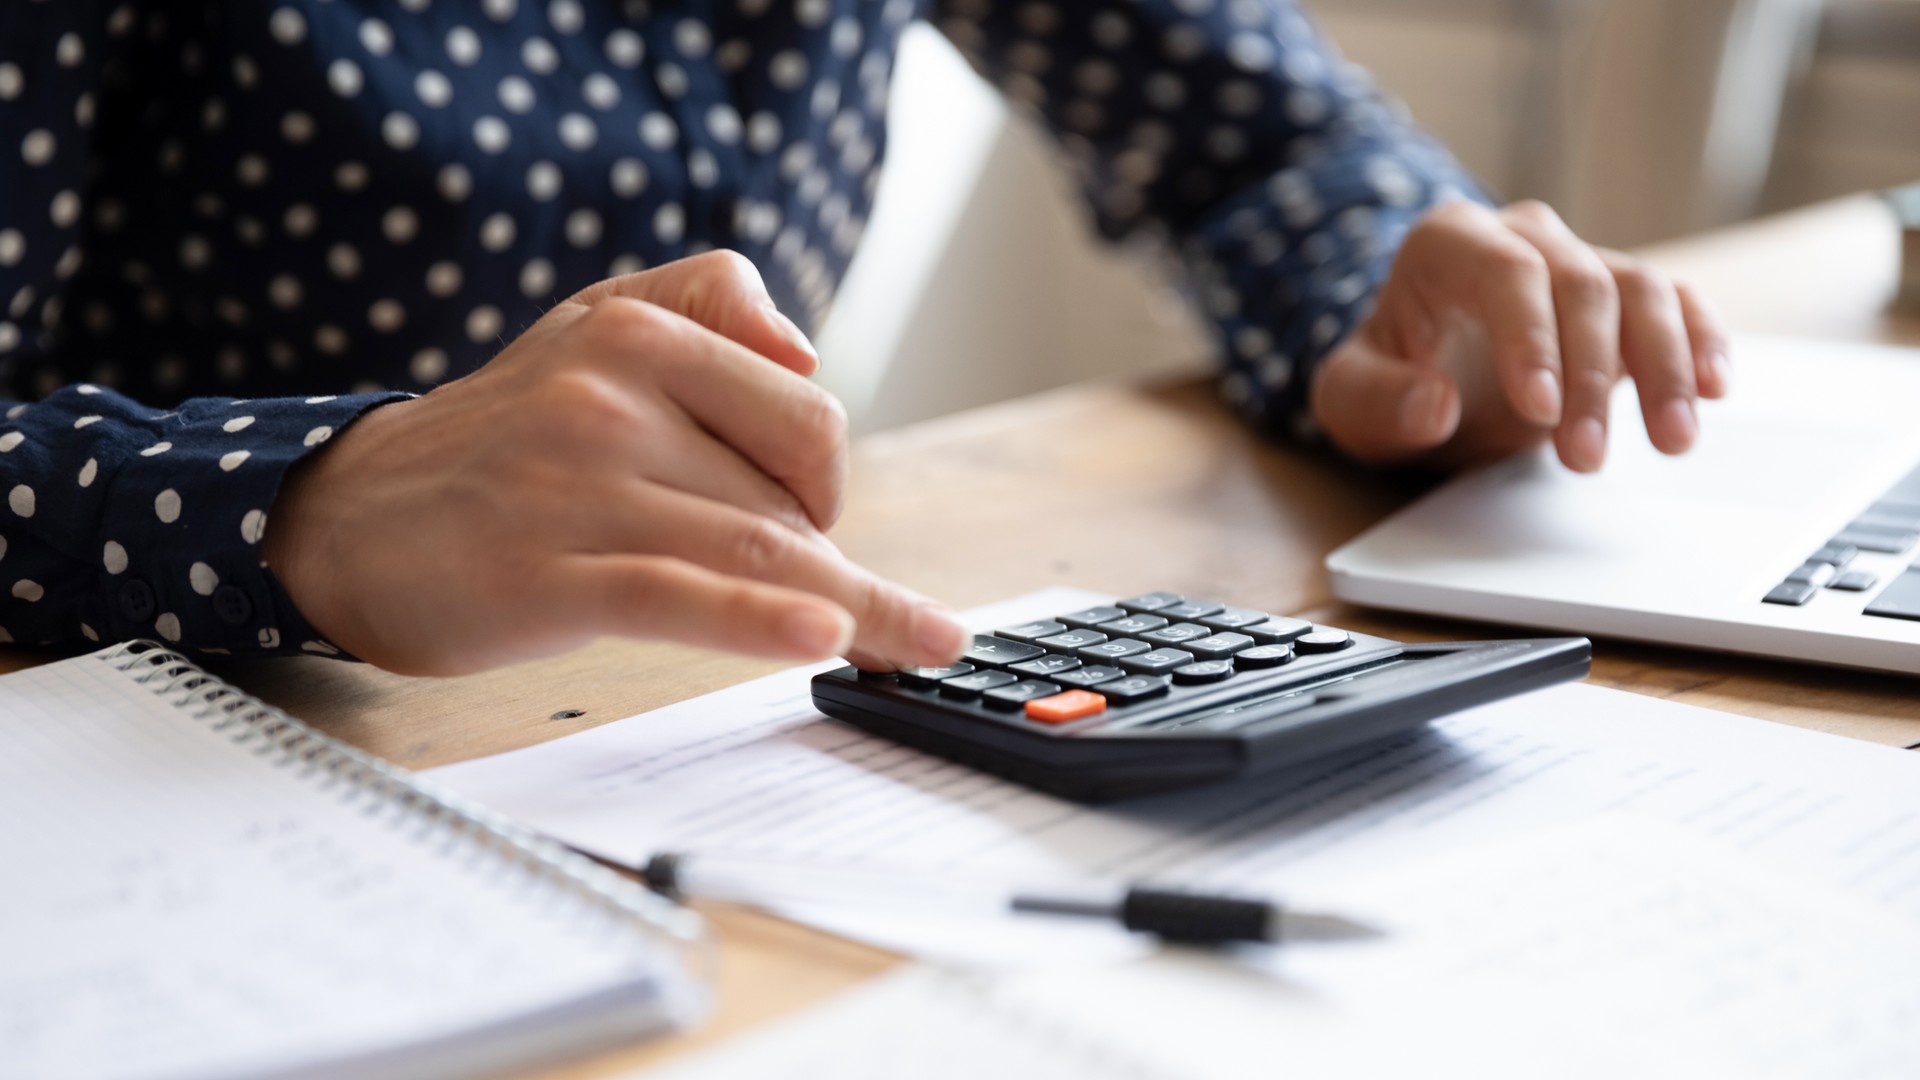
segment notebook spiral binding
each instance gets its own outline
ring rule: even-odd
[[[680,949],[694,988],[710,987],[716,961],[713,944],[700,917],[599,864],[490,811],[437,788],[406,771],[334,739],[208,673],[182,655],[151,641],[129,641],[99,655],[102,660],[240,745],[255,744],[262,752],[277,753],[280,765],[300,765],[342,782],[350,791],[366,794],[442,831],[451,839],[464,839],[494,851],[542,883],[560,887],[570,895],[588,901],[609,919],[637,921],[650,927]],[[708,1004],[703,990],[691,1003],[694,1012],[703,1014]]]

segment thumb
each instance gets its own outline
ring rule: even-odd
[[[1452,380],[1436,368],[1392,357],[1357,339],[1331,353],[1317,374],[1311,392],[1312,409],[1320,426],[1336,444],[1356,459],[1378,463],[1392,462],[1438,448],[1451,438],[1460,424],[1461,398]]]
[[[802,330],[776,308],[755,265],[743,255],[723,248],[682,259],[652,269],[602,281],[577,294],[573,300],[589,305],[612,296],[624,296],[667,308],[803,376],[811,376],[819,367],[819,357]]]

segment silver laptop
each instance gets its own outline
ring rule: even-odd
[[[1726,401],[1702,403],[1702,438],[1690,454],[1666,459],[1647,445],[1630,384],[1616,397],[1608,464],[1598,475],[1567,472],[1544,450],[1458,477],[1328,556],[1334,592],[1348,601],[1393,609],[1903,673],[1920,673],[1920,358],[1920,350],[1745,337],[1734,348],[1733,392]]]

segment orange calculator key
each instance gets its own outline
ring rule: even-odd
[[[1029,701],[1025,705],[1026,716],[1036,721],[1053,724],[1064,723],[1100,713],[1106,709],[1106,698],[1096,693],[1080,688],[1047,697]]]

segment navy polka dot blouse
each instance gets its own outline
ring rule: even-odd
[[[1157,237],[1176,247],[1223,339],[1223,395],[1257,425],[1281,435],[1308,436],[1303,394],[1311,364],[1361,316],[1408,225],[1436,200],[1475,193],[1471,179],[1325,46],[1293,4],[1278,0],[8,0],[0,5],[0,388],[0,492],[0,640],[49,643],[152,637],[202,651],[338,653],[306,624],[259,558],[268,512],[286,470],[366,409],[474,370],[555,301],[592,282],[719,246],[737,249],[759,265],[778,304],[804,326],[817,325],[860,238],[885,148],[884,109],[898,36],[914,19],[930,19],[1005,93],[1056,131],[1105,235]]]

